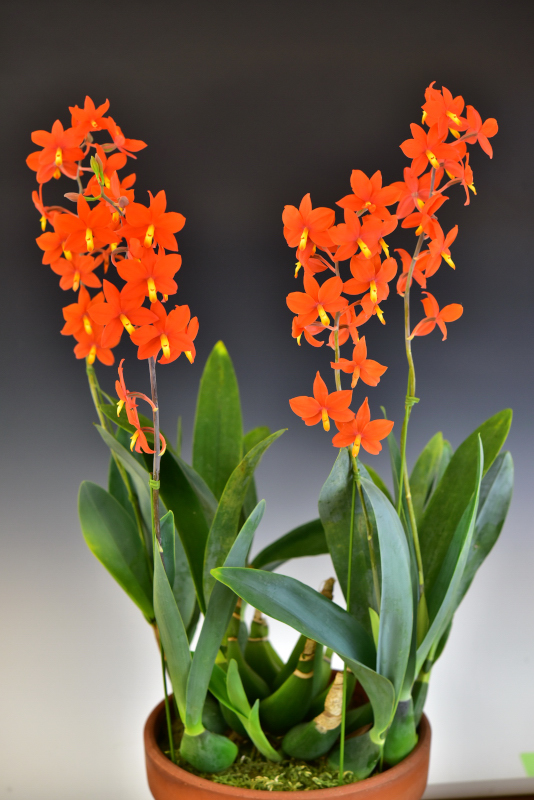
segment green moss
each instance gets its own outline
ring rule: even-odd
[[[288,758],[279,763],[274,763],[264,758],[250,742],[233,733],[229,736],[239,746],[239,753],[233,765],[225,771],[215,774],[198,772],[179,755],[179,745],[183,731],[183,727],[179,720],[172,723],[176,754],[176,763],[182,768],[193,774],[217,783],[236,787],[272,791],[310,791],[318,789],[331,788],[339,785],[338,773],[328,767],[325,757],[308,762],[298,759]],[[170,759],[169,742],[164,725],[158,742],[162,750]],[[343,783],[349,784],[355,781],[352,772],[345,772]],[[279,748],[281,740],[271,737],[274,748]]]

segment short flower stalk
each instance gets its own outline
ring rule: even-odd
[[[504,525],[512,491],[513,463],[509,453],[501,451],[512,421],[507,409],[484,421],[455,451],[439,431],[428,443],[408,472],[408,429],[413,407],[417,403],[413,341],[439,330],[445,342],[449,324],[463,316],[462,304],[442,302],[427,288],[442,266],[459,271],[464,267],[452,252],[459,226],[445,232],[438,218],[453,186],[461,187],[467,207],[475,193],[470,147],[478,145],[490,159],[498,123],[433,83],[425,91],[422,122],[399,147],[410,162],[399,181],[385,183],[381,172],[351,171],[349,193],[336,202],[339,210],[313,206],[310,194],[282,210],[283,234],[296,259],[288,279],[300,288],[287,294],[293,340],[327,354],[304,393],[289,399],[289,409],[309,427],[320,425],[338,454],[318,498],[318,515],[251,556],[253,541],[266,507],[257,494],[255,471],[266,451],[284,433],[261,426],[244,432],[238,382],[224,343],[215,343],[201,376],[193,428],[191,464],[181,453],[181,416],[176,443],[161,431],[158,384],[171,370],[156,371],[156,365],[195,365],[199,323],[187,305],[175,303],[182,260],[176,236],[185,227],[185,216],[167,208],[166,191],[149,192],[145,204],[135,198],[135,175],[122,172],[147,144],[127,137],[109,113],[109,102],[70,107],[71,127],[56,119],[50,131],[33,131],[32,140],[41,148],[26,159],[40,187],[32,195],[42,230],[36,240],[43,258],[73,301],[64,305],[62,335],[73,339],[75,357],[86,362],[87,379],[99,424],[95,427],[110,453],[108,488],[84,480],[79,493],[79,516],[86,544],[155,630],[160,653],[166,722],[160,744],[174,765],[224,782],[248,747],[273,766],[295,758],[323,765],[339,784],[356,783],[410,758],[417,744],[431,671],[445,647],[458,606]],[[374,359],[373,325],[391,326],[388,305],[397,294],[402,299],[408,376],[400,438],[396,440],[394,420],[371,411],[373,389],[388,378],[388,366]],[[121,358],[113,398],[98,383],[96,365],[112,366],[120,342],[134,345],[138,359],[148,362],[150,393],[128,389]],[[319,591],[276,570],[287,559],[329,553],[335,574]],[[282,660],[269,638],[268,619],[276,619],[294,629],[296,642],[289,659]],[[365,458],[379,454],[386,440],[390,451],[392,491]],[[59,179],[70,181],[64,206],[45,204],[46,184]],[[420,292],[425,315],[411,327],[412,292]],[[390,237],[416,236],[412,255]],[[331,675],[332,654],[340,659],[344,668]],[[332,602],[335,583],[342,602]]]

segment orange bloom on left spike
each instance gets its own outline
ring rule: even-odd
[[[101,287],[100,279],[94,274],[93,270],[97,267],[97,263],[93,257],[86,255],[71,254],[70,259],[60,258],[50,265],[52,270],[57,274],[61,276],[60,284],[60,288],[64,290],[72,289],[77,292],[81,284],[94,288]]]
[[[87,201],[83,196],[79,194],[77,202],[77,216],[69,214],[58,214],[54,221],[54,227],[60,235],[68,234],[65,244],[65,249],[75,252],[91,252],[103,245],[120,243],[121,237],[111,230],[112,216],[105,202],[101,202],[91,209]]]
[[[304,276],[304,292],[291,292],[287,297],[286,302],[290,310],[298,315],[298,325],[304,328],[315,321],[319,315],[323,325],[329,325],[330,323],[327,313],[333,314],[347,306],[348,302],[346,298],[340,297],[344,287],[341,278],[336,276],[329,279],[321,285],[307,272]]]
[[[349,408],[352,398],[352,390],[337,391],[329,394],[325,383],[317,371],[313,386],[313,397],[301,396],[290,399],[290,406],[294,413],[301,417],[307,426],[315,425],[322,420],[325,431],[330,429],[329,417],[342,423],[353,418],[354,414]]]
[[[309,240],[320,247],[332,247],[332,242],[328,230],[335,223],[335,212],[331,209],[324,207],[312,208],[311,197],[309,192],[302,200],[298,209],[294,206],[286,205],[282,215],[284,225],[283,234],[290,248],[298,246],[299,250],[304,251]]]
[[[76,359],[87,358],[89,364],[93,364],[96,358],[102,363],[109,366],[114,363],[114,356],[111,349],[101,347],[102,327],[93,323],[90,334],[84,330],[74,336],[78,342],[74,349]]]
[[[77,162],[83,158],[83,152],[78,145],[82,142],[84,135],[78,128],[71,128],[64,130],[61,122],[57,119],[53,124],[51,133],[43,130],[35,131],[31,134],[32,141],[44,149],[30,154],[26,160],[27,165],[33,170],[37,172],[37,181],[42,184],[54,178],[59,178],[62,173],[71,178],[76,177],[77,167]]]
[[[381,377],[388,368],[373,360],[367,358],[367,348],[365,335],[354,346],[352,360],[340,358],[338,362],[331,362],[331,367],[335,370],[341,370],[346,373],[352,374],[351,388],[355,387],[359,378],[365,383],[370,386],[377,386]]]
[[[101,301],[92,305],[89,313],[92,319],[98,324],[104,326],[102,337],[102,346],[113,348],[119,343],[125,328],[129,334],[134,333],[134,326],[149,325],[158,320],[157,316],[149,309],[141,306],[140,302],[128,295],[125,286],[121,291],[113,284],[104,279],[103,284],[103,290],[106,302]]]
[[[184,226],[186,220],[184,216],[177,212],[165,212],[167,203],[165,191],[161,190],[155,197],[149,191],[150,201],[149,209],[139,203],[131,203],[126,208],[126,220],[128,224],[123,228],[123,235],[129,240],[133,238],[138,239],[145,248],[150,248],[156,243],[167,250],[178,251],[178,245],[174,234],[180,231]]]
[[[364,401],[353,420],[338,426],[339,432],[334,436],[332,441],[334,446],[341,447],[352,445],[352,456],[357,457],[361,446],[371,454],[378,454],[382,449],[380,441],[388,436],[394,426],[394,422],[390,420],[371,420],[368,399]]]

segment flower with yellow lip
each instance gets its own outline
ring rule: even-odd
[[[341,390],[329,394],[325,383],[317,371],[313,386],[313,397],[301,396],[289,400],[291,409],[309,426],[314,425],[321,421],[325,431],[330,431],[330,417],[337,422],[346,422],[352,419],[355,414],[349,408],[352,398],[352,390]]]

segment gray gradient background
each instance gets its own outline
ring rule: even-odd
[[[138,199],[143,202],[148,190],[166,189],[170,207],[188,218],[180,239],[179,299],[199,315],[198,359],[193,367],[181,361],[159,371],[163,430],[173,430],[178,412],[184,416],[186,455],[200,371],[214,342],[222,337],[231,352],[240,382],[246,429],[261,424],[289,428],[259,468],[259,491],[269,504],[257,544],[264,544],[316,514],[316,498],[335,456],[330,440],[318,427],[308,430],[290,411],[287,398],[309,392],[316,368],[326,376],[329,354],[292,341],[285,295],[295,289],[292,254],[282,238],[280,211],[310,191],[315,205],[331,205],[349,191],[350,169],[382,170],[386,182],[400,179],[407,161],[398,147],[419,117],[424,88],[434,79],[500,122],[493,162],[477,148],[471,156],[478,196],[464,209],[462,189],[454,193],[440,215],[446,230],[458,221],[460,232],[454,248],[455,274],[445,264],[429,287],[443,304],[460,301],[466,310],[443,344],[438,333],[414,342],[420,404],[413,410],[408,459],[440,428],[456,447],[481,421],[507,405],[516,411],[509,443],[517,467],[516,492],[504,533],[460,611],[448,648],[434,674],[428,706],[435,734],[431,773],[433,783],[521,777],[520,751],[534,751],[532,464],[532,147],[533,7],[531,2],[365,3],[353,1],[203,2],[4,3],[2,37],[3,123],[0,130],[3,167],[2,327],[2,493],[0,709],[0,797],[43,800],[149,797],[143,778],[141,726],[161,693],[157,653],[149,631],[136,610],[84,547],[77,520],[76,493],[82,478],[106,483],[107,452],[91,424],[94,417],[82,364],[72,357],[72,340],[59,336],[61,309],[73,296],[60,292],[56,276],[40,264],[38,217],[29,198],[35,179],[23,161],[32,148],[29,132],[69,118],[66,108],[90,94],[97,103],[109,96],[112,114],[128,135],[149,142],[136,163]],[[368,391],[373,410],[385,403],[399,430],[406,377],[400,300],[394,293],[385,305],[386,328],[373,319],[365,329],[372,357],[390,366],[379,387]],[[291,565],[288,571],[316,586],[332,571],[325,557]],[[125,346],[128,386],[148,390],[147,367]],[[288,651],[291,636],[274,625],[281,651]],[[414,234],[395,233],[394,246],[411,246]],[[98,368],[103,384],[111,389],[115,370]],[[387,477],[387,459],[381,455],[374,464]],[[415,320],[423,307],[414,300]]]

